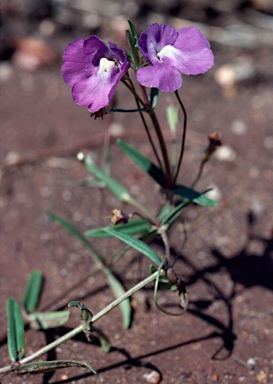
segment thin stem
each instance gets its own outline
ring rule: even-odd
[[[197,175],[191,185],[191,188],[194,188],[197,183],[200,179],[204,168],[204,166],[206,162],[207,161],[202,161],[200,164],[199,169]]]
[[[165,248],[165,259],[167,260],[168,264],[169,266],[170,264],[170,260],[171,256],[170,247],[169,239],[166,230],[166,226],[161,226],[160,230],[160,234]]]
[[[137,105],[139,109],[140,116],[146,132],[150,143],[153,150],[154,154],[161,169],[163,172],[163,168],[161,160],[159,156],[156,148],[148,128],[146,121],[142,112],[140,108],[140,106],[138,98],[137,99],[134,93],[135,100]],[[135,90],[134,85],[131,80],[130,78],[129,80],[131,85],[133,90]],[[146,97],[148,96],[145,93]]]
[[[57,347],[61,344],[70,339],[74,337],[81,332],[85,330],[86,326],[82,324],[72,330],[53,342],[43,347],[29,356],[26,357],[22,359],[18,362],[21,366],[32,361],[53,349]],[[4,367],[0,369],[0,374],[9,372],[15,369],[16,365],[15,363],[15,365],[11,365]]]
[[[119,298],[118,298],[111,303],[103,309],[92,318],[92,324],[96,321],[98,320],[118,305],[124,300],[128,298],[136,292],[138,291],[150,283],[155,280],[158,274],[158,271],[155,272],[127,291]],[[163,270],[161,273],[163,274]]]
[[[179,95],[178,91],[175,91],[175,94],[181,108],[183,112],[184,116],[183,131],[181,147],[179,159],[177,165],[177,169],[174,178],[173,182],[175,186],[175,184],[177,180],[182,162],[183,158],[184,150],[185,146],[185,142],[187,125],[187,115],[186,110]]]
[[[172,182],[171,169],[167,150],[166,145],[164,138],[162,134],[161,128],[154,110],[153,111],[152,109],[148,112],[150,116],[154,126],[158,139],[163,159],[165,167],[167,186],[167,188],[171,188],[173,184]]]
[[[86,325],[82,324],[64,335],[53,342],[43,347],[29,356],[24,358],[18,362],[21,366],[32,361],[53,349],[57,347],[68,340],[74,337],[82,331],[86,330]],[[123,294],[123,295],[112,302],[102,310],[95,315],[92,319],[92,324],[109,312],[123,301],[128,298],[133,294],[144,287],[148,284],[155,280],[158,274],[158,270],[151,275],[146,278]],[[15,364],[0,368],[0,374],[6,373],[14,370],[16,365]]]
[[[147,106],[139,96],[136,91],[134,87],[132,87],[132,83],[128,84],[129,83],[125,80],[123,79],[121,80],[125,86],[129,89],[138,100],[143,107],[144,108],[145,108],[146,110]]]
[[[144,217],[149,219],[154,226],[159,227],[161,226],[161,224],[149,211],[136,200],[131,196],[129,196],[126,200],[127,203],[132,205],[133,206],[139,211],[140,215]]]
[[[145,87],[139,84],[140,86],[140,87],[144,101],[144,103],[145,103],[147,107],[151,108],[151,103],[148,99],[147,92]]]

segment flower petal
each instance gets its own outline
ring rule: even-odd
[[[181,28],[177,31],[178,35],[174,45],[177,48],[184,51],[189,51],[200,50],[204,48],[210,48],[210,45],[208,41],[198,28],[194,27],[187,27],[185,28]]]
[[[103,57],[100,62],[100,66],[96,68],[96,72],[89,78],[87,78],[75,84],[72,89],[72,93],[74,101],[78,104],[84,106],[88,106],[89,111],[95,112],[104,107],[108,105],[113,95],[115,89],[122,75],[118,70],[114,62],[110,61]]]
[[[176,30],[172,26],[164,24],[160,25],[155,23],[150,25],[148,29],[147,34],[143,33],[140,37],[138,43],[140,49],[145,57],[150,63],[155,64],[159,62],[157,54],[164,46],[168,45],[172,45],[175,43],[177,36]]]
[[[170,92],[174,91],[178,89],[182,86],[182,79],[181,75],[177,69],[171,66],[162,64],[158,64],[156,65],[139,68],[136,73],[136,77],[140,84],[146,87],[151,88],[157,88],[165,92]]]
[[[63,58],[65,62],[64,63],[61,70],[64,80],[68,85],[73,86],[77,82],[83,79],[87,76],[91,75],[93,67],[89,57],[83,53],[83,49],[84,39],[80,38],[73,41],[68,45],[64,53]]]
[[[214,56],[210,48],[210,45],[208,41],[198,29],[194,27],[189,27],[187,28],[182,28],[178,30],[178,37],[173,47],[176,48],[176,53],[173,57],[173,59],[176,55],[175,61],[173,63],[180,72],[189,75],[195,75],[199,74],[204,73],[210,69],[214,64]]]
[[[114,93],[114,91],[118,83],[130,67],[129,63],[124,52],[114,44],[109,41],[109,47],[96,36],[92,36],[87,39],[78,39],[69,44],[64,54],[64,63],[62,67],[62,74],[66,83],[72,86],[72,95],[75,102],[80,105],[87,106],[91,112],[95,112],[108,105]]]
[[[200,50],[190,51],[183,51],[176,48],[172,46],[166,46],[159,52],[158,57],[163,61],[164,65],[167,64],[172,66],[176,68],[180,72],[187,75],[195,75],[199,74],[204,73],[212,67],[214,63],[214,57],[211,50],[207,48],[204,48]]]

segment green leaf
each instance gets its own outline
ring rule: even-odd
[[[160,266],[161,260],[156,252],[143,242],[127,234],[117,231],[113,228],[108,227],[105,231],[117,238],[146,256],[156,264]]]
[[[70,312],[71,311],[66,311],[44,312],[34,312],[29,315],[30,321],[30,326],[32,329],[41,330],[45,330],[47,329],[59,327],[63,325],[69,320]]]
[[[178,111],[179,111],[178,107],[177,107],[173,105],[169,105],[166,110],[167,116],[168,126],[169,124],[170,129],[173,134],[175,133],[178,122]]]
[[[133,42],[136,47],[138,46],[137,41],[138,43],[138,37],[135,27],[133,23],[130,19],[127,19],[129,25],[130,31],[133,41]]]
[[[216,202],[205,196],[205,195],[185,186],[181,185],[177,185],[176,187],[170,190],[171,194],[178,195],[182,197],[190,200],[197,204],[205,206],[213,206],[211,207],[217,206],[217,202]]]
[[[163,225],[167,224],[169,229],[173,223],[174,223],[181,214],[182,210],[188,205],[190,204],[190,200],[188,199],[183,199],[183,201],[175,207],[173,207],[169,205],[162,208],[159,215],[162,226]]]
[[[127,222],[129,223],[118,224],[114,226],[115,230],[131,235],[142,234],[148,232],[151,227],[151,226],[148,220],[144,219],[138,219]],[[108,226],[85,231],[85,235],[88,237],[95,238],[107,238],[112,237],[110,234],[105,231],[105,229],[110,228],[112,228],[112,226]]]
[[[121,290],[121,284],[109,269],[104,265],[103,260],[99,253],[94,249],[90,243],[73,225],[66,221],[60,218],[51,212],[47,211],[47,215],[53,220],[59,223],[82,242],[90,252],[93,257],[95,261],[101,268],[107,279],[109,286],[113,289],[113,281],[116,280],[116,286],[120,285]],[[130,303],[129,299],[127,299],[120,305],[120,309],[122,313],[124,326],[127,327],[128,321],[127,313],[128,311],[127,307]],[[113,290],[115,297],[117,293]],[[123,304],[125,301],[128,304]],[[125,292],[125,290],[122,291]]]
[[[116,299],[122,296],[126,291],[121,283],[117,278],[112,272],[110,269],[106,269],[105,272],[107,279],[109,285]],[[129,299],[124,299],[119,306],[122,314],[124,328],[127,329],[130,327],[132,314],[131,313],[131,304]]]
[[[140,63],[140,61],[138,51],[138,36],[135,27],[133,23],[129,18],[127,21],[129,21],[128,22],[130,30],[126,30],[126,37],[131,50],[133,59],[133,63],[136,68],[139,67]]]
[[[8,330],[7,334],[9,355],[13,362],[20,360],[24,355],[25,348],[24,333],[24,324],[21,312],[19,305],[13,297],[9,297],[6,302],[7,319],[8,325]]]
[[[27,313],[34,311],[36,309],[39,298],[41,293],[43,281],[43,277],[40,271],[36,270],[35,270],[33,271],[32,271],[27,283],[26,289],[25,289],[22,301],[22,304],[24,308]]]
[[[56,360],[52,361],[48,361],[29,363],[22,365],[19,369],[19,374],[37,374],[49,372],[64,368],[73,367],[80,367],[87,368],[93,372],[95,375],[97,372],[91,366],[83,362],[71,360]],[[18,370],[18,366],[16,369]]]
[[[96,333],[98,337],[102,348],[105,353],[107,353],[109,352],[111,348],[111,344],[109,339],[106,335],[101,329],[94,326],[92,326],[91,331],[92,332],[96,332]]]
[[[85,159],[85,166],[88,172],[89,172],[94,175],[94,176],[99,182],[103,182],[108,189],[120,200],[124,202],[128,202],[130,199],[130,195],[127,189],[113,178],[98,168],[93,161],[90,156],[86,156]]]
[[[81,319],[83,322],[87,330],[90,328],[90,324],[92,321],[93,315],[91,311],[82,303],[78,301],[72,301],[68,303],[68,307],[76,306],[76,307],[80,308],[81,312]]]
[[[73,235],[81,241],[90,252],[93,257],[95,261],[101,264],[103,263],[102,259],[98,252],[95,249],[85,237],[85,236],[78,231],[72,224],[62,219],[56,215],[49,211],[46,211],[46,214],[53,220],[64,227],[66,229]]]
[[[164,175],[161,170],[146,157],[130,145],[122,140],[118,138],[117,143],[122,150],[143,170],[155,180],[160,186],[164,187],[165,182],[165,178]]]

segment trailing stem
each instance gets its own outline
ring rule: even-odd
[[[47,345],[35,352],[33,354],[22,359],[17,363],[21,366],[34,360],[53,349],[54,349],[63,343],[74,337],[78,334],[86,330],[85,324],[81,324],[81,325],[75,328],[53,342]],[[126,292],[120,297],[115,300],[95,315],[93,316],[91,325],[109,312],[123,301],[128,298],[136,292],[155,280],[156,280],[157,276],[160,272],[156,271],[145,279],[140,282]],[[0,369],[0,374],[7,373],[16,370],[16,366],[13,364],[7,366]]]

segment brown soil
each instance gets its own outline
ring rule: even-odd
[[[236,158],[222,162],[215,156],[207,166],[199,186],[200,191],[212,185],[221,191],[219,206],[215,209],[192,206],[182,217],[188,225],[188,241],[176,265],[176,270],[185,280],[190,300],[189,311],[183,317],[169,317],[157,311],[152,303],[152,291],[148,288],[134,300],[135,311],[131,328],[124,331],[118,308],[114,310],[97,323],[112,341],[112,351],[106,356],[99,347],[96,339],[90,345],[82,334],[43,358],[71,358],[87,362],[99,372],[96,377],[84,369],[66,369],[47,375],[19,377],[11,373],[2,378],[2,383],[146,383],[144,375],[153,371],[159,371],[163,383],[204,384],[273,383],[272,325],[273,275],[272,244],[272,185],[273,181],[272,138],[273,107],[272,70],[273,55],[262,47],[253,49],[225,47],[215,44],[213,48],[216,60],[215,67],[205,76],[186,78],[180,93],[188,110],[189,120],[189,132],[186,155],[180,176],[181,183],[189,184],[195,174],[202,151],[207,144],[206,135],[216,130],[223,134],[223,143],[235,150]],[[1,122],[0,159],[3,166],[1,171],[0,262],[0,296],[3,309],[0,314],[1,333],[0,366],[9,364],[5,333],[6,326],[5,301],[10,295],[20,300],[29,272],[38,268],[46,278],[39,309],[63,309],[71,299],[80,300],[95,314],[112,300],[112,295],[102,275],[91,277],[71,290],[91,272],[94,265],[87,252],[76,239],[48,219],[44,212],[48,209],[73,223],[82,231],[109,222],[109,216],[113,208],[120,207],[120,203],[108,193],[103,194],[104,208],[100,206],[101,193],[97,189],[76,184],[87,176],[85,169],[75,158],[74,154],[82,147],[87,147],[93,156],[99,160],[105,131],[109,116],[102,122],[91,120],[85,108],[75,105],[71,99],[69,87],[64,84],[60,74],[60,64],[30,74],[11,65],[12,75],[1,87]],[[138,197],[144,205],[157,207],[152,196],[153,186],[148,178],[120,153],[113,143],[111,159],[111,172]],[[213,78],[217,70],[223,63],[234,63],[241,56],[247,57],[255,72],[255,78],[238,84],[225,93]],[[139,118],[126,114],[115,116],[116,121],[124,127],[123,138],[148,155],[149,149]],[[46,333],[28,330],[26,334],[27,355],[78,324],[78,312],[73,310],[67,326]],[[140,264],[133,254],[130,259],[122,260],[115,268],[115,272],[127,288],[147,273],[148,262]],[[119,106],[131,106],[127,91],[120,87],[118,102]],[[177,228],[170,238],[176,252],[184,238]],[[108,262],[113,255],[108,243],[95,241],[95,245],[105,253]],[[168,95],[161,95],[164,100],[157,110],[164,120],[163,107]],[[20,158],[20,166],[7,166],[13,157]],[[252,368],[247,364],[250,358],[254,361]],[[244,130],[237,132],[238,121]]]

